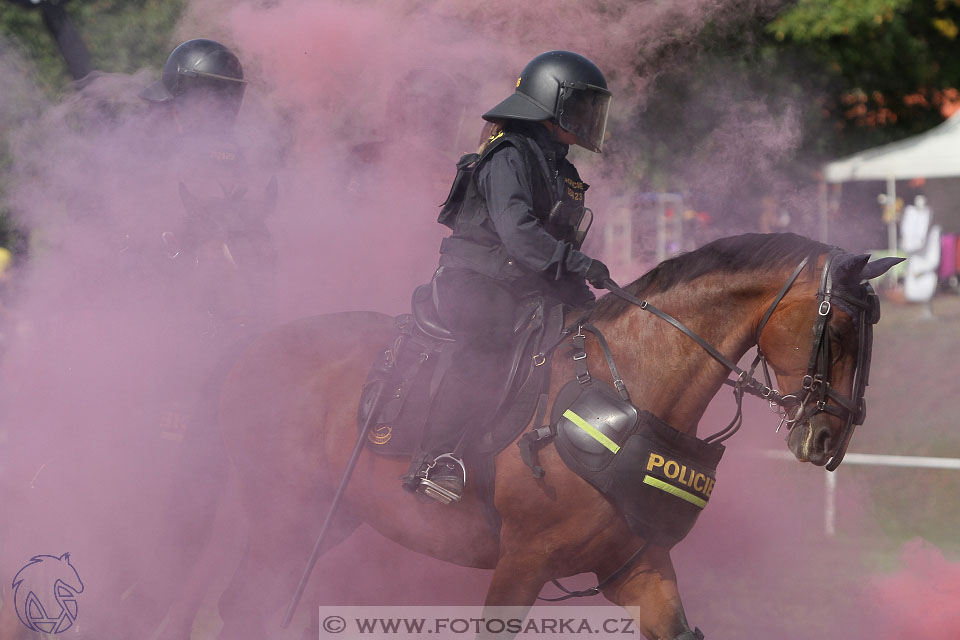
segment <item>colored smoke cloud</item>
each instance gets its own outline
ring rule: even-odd
[[[896,572],[874,578],[870,585],[870,592],[879,620],[881,630],[876,637],[887,639],[909,637],[918,640],[945,640],[960,637],[960,567],[960,563],[948,561],[940,550],[921,539],[916,539],[904,545],[899,567]]]
[[[81,603],[80,623],[130,630],[116,603],[137,585],[158,610],[136,610],[138,621],[156,622],[187,581],[181,574],[148,588],[162,563],[193,568],[193,557],[166,536],[210,515],[223,492],[223,461],[205,458],[217,437],[197,443],[190,432],[211,375],[251,332],[309,314],[355,309],[404,313],[413,287],[431,278],[443,229],[434,221],[459,154],[475,149],[484,111],[512,90],[518,70],[534,55],[553,48],[578,50],[606,70],[615,96],[610,152],[599,158],[575,151],[600,230],[616,196],[628,197],[637,186],[634,129],[654,80],[690,62],[694,38],[705,25],[730,29],[751,16],[768,14],[781,3],[761,0],[503,2],[282,0],[268,2],[191,1],[177,32],[180,38],[214,37],[237,51],[250,81],[233,136],[247,159],[241,200],[258,203],[275,177],[279,193],[264,222],[277,253],[270,283],[245,281],[233,268],[257,249],[224,242],[207,242],[190,265],[173,257],[179,245],[164,243],[189,220],[179,185],[198,198],[225,198],[228,185],[207,167],[208,139],[181,140],[165,114],[149,108],[135,95],[156,73],[106,74],[93,79],[38,115],[43,100],[0,56],[0,86],[21,79],[23,102],[0,101],[0,126],[18,128],[9,197],[18,223],[32,232],[34,244],[13,311],[13,336],[0,363],[0,489],[6,515],[0,523],[0,580],[7,581],[32,555],[68,551],[88,588]],[[806,628],[789,635],[780,624],[777,598],[799,598],[833,556],[819,553],[821,472],[806,468],[760,477],[754,463],[728,453],[711,508],[675,555],[689,618],[713,637],[765,630],[780,638],[812,638]],[[324,559],[305,607],[322,602],[473,602],[482,596],[489,573],[443,567],[363,531],[339,553]],[[689,181],[700,188],[721,190],[744,174],[755,176],[796,149],[800,124],[785,97],[771,110],[746,90],[701,97],[727,110],[717,129],[696,148],[675,150],[691,158]],[[781,447],[767,412],[748,408],[747,424],[731,448]],[[772,613],[751,611],[751,627],[716,602],[756,596],[744,569],[770,600]],[[815,600],[818,637],[851,610],[824,597]],[[167,510],[170,491],[183,481],[196,494],[214,487],[207,503]],[[754,230],[755,218],[731,207],[710,212],[732,231]],[[928,562],[908,564],[908,575],[952,579]],[[894,599],[905,582],[877,583],[878,597]],[[229,575],[237,559],[223,557],[212,573]],[[230,544],[239,548],[243,524],[230,524]],[[377,560],[377,568],[356,567],[356,553]],[[846,638],[859,638],[855,619],[843,626]],[[350,585],[322,579],[351,572]],[[711,409],[710,419],[727,420],[726,409]],[[633,278],[642,267],[635,265],[616,277]],[[595,229],[592,247],[602,251],[601,232]],[[651,225],[641,241],[651,246],[655,235]],[[737,577],[736,588],[723,592],[730,574]],[[263,317],[242,320],[253,306]]]

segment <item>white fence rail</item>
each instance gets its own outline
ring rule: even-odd
[[[843,465],[883,466],[890,467],[960,470],[960,458],[931,457],[919,456],[847,453],[843,459]],[[826,485],[824,519],[824,532],[829,537],[833,537],[836,532],[836,516],[837,472],[825,472]],[[787,451],[780,451],[770,450],[762,452],[765,457],[776,459],[795,460],[794,455]]]

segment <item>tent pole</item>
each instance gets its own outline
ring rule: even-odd
[[[828,199],[828,186],[825,180],[822,171],[819,176],[818,187],[818,204],[820,217],[819,234],[819,240],[824,243],[827,243],[829,233],[828,222],[829,224]]]
[[[891,256],[897,255],[897,243],[896,198],[896,180],[893,176],[887,178],[887,207],[889,207],[889,215],[887,216],[888,234],[888,247]]]

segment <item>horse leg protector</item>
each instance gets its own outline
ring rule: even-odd
[[[704,640],[704,636],[702,632],[697,627],[692,631],[687,631],[674,638],[674,640]]]

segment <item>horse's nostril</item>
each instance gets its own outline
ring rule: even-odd
[[[828,452],[831,438],[830,430],[824,426],[817,434],[815,440],[815,450],[822,452]]]

